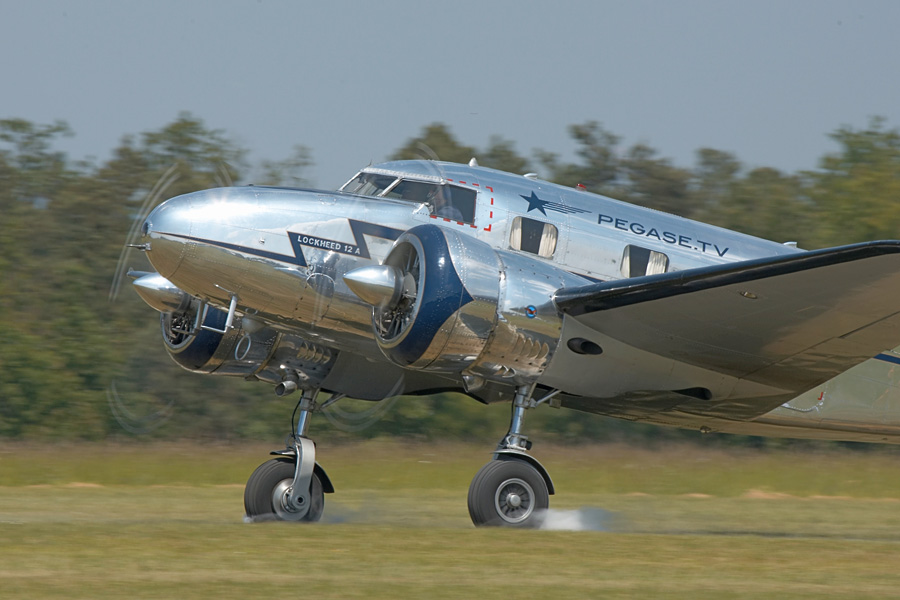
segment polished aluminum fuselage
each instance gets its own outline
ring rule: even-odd
[[[498,252],[503,291],[497,313],[478,318],[494,326],[501,321],[512,332],[527,330],[527,339],[550,340],[575,336],[581,324],[561,316],[553,304],[553,290],[621,278],[627,246],[665,258],[668,272],[803,251],[799,249],[538,180],[477,167],[422,161],[405,161],[375,166],[365,171],[424,181],[441,181],[476,192],[475,218],[467,223],[436,216],[426,203],[325,191],[259,187],[212,189],[170,199],[148,217],[149,258],[161,276],[185,292],[224,309],[236,296],[241,317],[339,354],[343,361],[324,387],[353,394],[368,388],[369,396],[436,389],[462,389],[465,372],[486,376],[479,366],[518,360],[520,383],[529,381],[563,392],[565,406],[628,419],[709,430],[755,434],[898,442],[900,434],[900,355],[887,352],[771,411],[772,405],[733,419],[687,412],[665,405],[629,404],[629,394],[636,390],[675,390],[701,385],[717,393],[748,397],[779,397],[776,391],[628,348],[612,363],[569,358],[552,350],[530,372],[521,357],[501,357],[496,345],[487,344],[492,356],[480,358],[468,371],[410,372],[386,361],[373,336],[373,309],[348,288],[342,277],[348,271],[384,261],[398,236],[416,225],[433,224],[478,240]],[[551,224],[557,231],[554,250],[549,258],[517,249],[510,239],[516,217]],[[488,386],[487,402],[508,399],[514,391],[499,378]]]

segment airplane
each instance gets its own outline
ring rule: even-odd
[[[132,272],[136,292],[160,314],[163,343],[174,362],[192,372],[254,379],[271,385],[278,397],[299,391],[289,446],[258,467],[247,481],[244,498],[247,517],[310,522],[322,518],[325,495],[335,491],[309,436],[311,414],[345,397],[376,401],[395,396],[457,391],[485,403],[509,402],[510,427],[468,488],[468,510],[475,526],[534,527],[540,525],[555,489],[548,471],[531,453],[523,422],[528,411],[544,404],[629,420],[710,432],[892,443],[900,443],[900,241],[878,241],[810,251],[667,214],[539,179],[480,167],[474,158],[468,165],[426,160],[396,161],[365,167],[337,191],[256,186],[216,188],[177,196],[160,204],[142,221],[140,245],[156,272]]]

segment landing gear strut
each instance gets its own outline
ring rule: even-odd
[[[268,461],[259,466],[250,477],[245,488],[244,501],[247,516],[252,519],[266,519],[305,522],[319,521],[324,511],[324,493],[333,493],[334,489],[324,470],[316,463],[315,456],[316,451],[314,442],[307,437],[311,413],[317,409],[316,396],[319,390],[304,390],[296,409],[300,414],[288,448],[284,450],[271,452],[278,457]]]
[[[554,487],[547,472],[541,464],[527,453],[532,444],[522,433],[525,411],[555,396],[555,392],[537,401],[532,400],[535,385],[518,386],[513,404],[509,431],[499,443],[491,462],[487,463],[473,478],[468,495],[468,507],[471,519],[476,526],[498,526],[532,528],[540,526],[549,503],[549,495],[554,494]]]

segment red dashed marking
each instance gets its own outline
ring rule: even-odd
[[[485,231],[491,232],[492,230],[492,222],[488,227],[484,228]],[[492,209],[489,213],[489,218],[493,220],[494,214],[493,216],[493,211]],[[486,189],[490,190],[492,194],[494,192],[493,188],[489,186],[486,186]],[[494,204],[494,199],[495,198],[491,197],[490,202],[491,206],[495,205]]]

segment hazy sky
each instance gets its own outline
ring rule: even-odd
[[[254,1],[127,1],[0,0],[0,118],[20,117],[41,123],[65,119],[77,133],[63,148],[73,156],[106,159],[124,134],[159,129],[187,110],[251,150],[251,161],[287,158],[294,144],[304,144],[313,150],[313,179],[320,187],[336,187],[370,161],[381,161],[430,122],[445,122],[463,143],[483,147],[493,133],[513,141],[522,155],[538,147],[570,156],[575,148],[566,126],[595,119],[622,137],[625,147],[642,140],[682,166],[692,166],[697,148],[710,147],[733,152],[748,166],[772,166],[788,171],[814,167],[821,155],[836,148],[827,136],[841,125],[864,127],[872,115],[886,116],[890,127],[900,127],[900,2],[855,0],[703,1],[540,1],[492,2],[488,0],[346,2]]]

